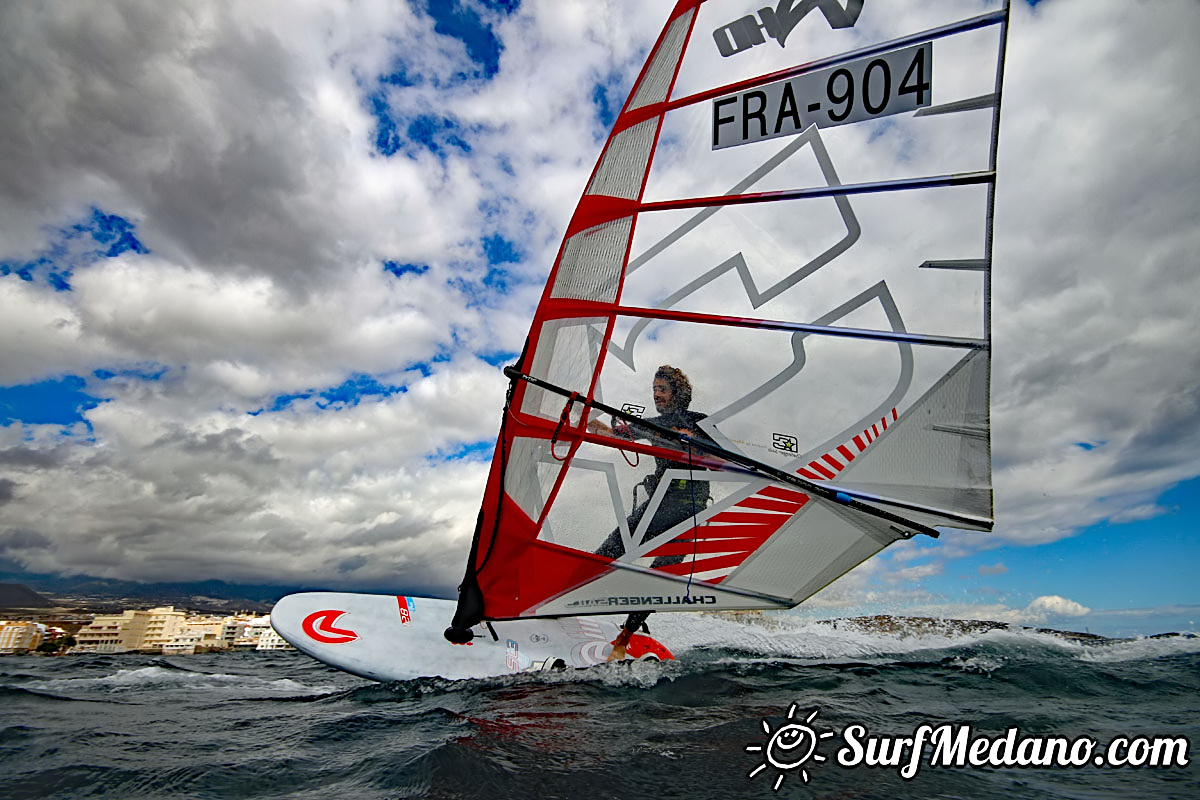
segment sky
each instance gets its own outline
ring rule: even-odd
[[[211,3],[117,0],[101,5],[55,2],[0,5],[0,304],[0,569],[145,581],[206,580],[447,595],[461,576],[507,387],[500,368],[515,359],[571,213],[616,115],[673,3],[669,0],[501,0]],[[897,545],[819,593],[807,606],[814,614],[911,613],[976,617],[1124,635],[1197,628],[1200,490],[1200,269],[1200,103],[1188,82],[1200,72],[1200,7],[1189,1],[1046,0],[1013,3],[1000,143],[993,282],[993,443],[996,525],[992,534],[960,533]]]

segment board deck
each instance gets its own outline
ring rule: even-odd
[[[624,619],[620,616],[600,616],[494,622],[495,640],[485,624],[472,628],[475,638],[467,645],[452,645],[442,635],[457,606],[454,601],[422,597],[349,593],[316,592],[287,595],[271,611],[271,623],[279,635],[302,652],[336,668],[373,680],[388,681],[437,676],[453,679],[478,678],[547,669],[593,666],[605,662]],[[673,659],[671,652],[650,636],[635,633],[626,652],[630,659]]]

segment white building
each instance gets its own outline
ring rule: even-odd
[[[294,650],[295,648],[289,644],[272,628],[268,626],[266,629],[261,632],[255,649],[260,651],[277,650]]]
[[[182,628],[171,640],[162,646],[162,653],[167,654],[193,654],[198,650],[226,649],[226,645],[223,635],[227,619],[222,617],[200,616],[186,617]]]

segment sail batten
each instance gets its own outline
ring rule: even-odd
[[[983,0],[984,13],[947,20],[947,7],[903,0],[866,0],[857,12],[828,18],[804,4],[759,26],[756,2],[682,0],[656,40],[587,182],[548,278],[520,361],[506,370],[511,390],[454,624],[460,629],[479,620],[649,610],[782,608],[795,605],[893,542],[946,529],[990,530],[992,523],[990,428],[990,284],[1002,59],[1008,21],[1007,0]]]
[[[739,205],[794,200],[815,199],[844,196],[985,184],[992,184],[996,178],[993,170],[982,171],[853,184],[729,195],[705,196],[655,201],[640,204],[639,210],[646,212]]]

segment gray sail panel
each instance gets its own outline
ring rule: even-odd
[[[827,501],[810,500],[794,517],[721,585],[725,586],[753,588],[760,591],[789,597],[793,604],[798,604],[902,536],[886,522]]]
[[[695,13],[694,9],[682,15],[673,21],[652,59],[651,63],[638,86],[633,91],[628,107],[631,110],[665,101],[677,71],[692,18]]]
[[[594,176],[585,194],[610,196],[633,200],[638,198],[654,146],[659,118],[654,117],[624,130],[614,136],[603,156]]]
[[[632,217],[623,217],[576,233],[567,240],[554,280],[550,297],[578,299],[601,302],[612,302],[616,297],[632,227]]]
[[[990,354],[985,350],[971,352],[898,418],[885,433],[843,470],[834,483],[848,490],[903,499],[916,504],[985,519],[988,524],[975,526],[929,514],[912,515],[914,521],[943,526],[991,528],[992,504],[989,417],[989,388]]]

